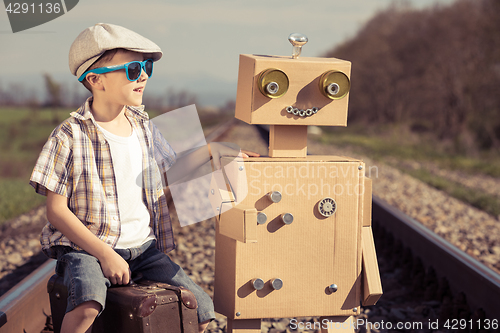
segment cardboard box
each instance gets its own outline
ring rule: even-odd
[[[307,157],[307,126],[270,125],[269,150],[269,157]]]
[[[333,58],[314,58],[302,57],[295,59],[282,56],[240,55],[235,117],[250,124],[291,125],[347,126],[348,94],[338,99],[331,99],[325,96],[321,87],[320,80],[323,74],[333,70],[343,73],[349,81],[350,76],[351,62]],[[278,98],[271,98],[263,94],[259,86],[261,75],[269,69],[275,69],[285,73],[288,79],[288,89],[285,94]],[[304,110],[316,107],[319,112],[307,117],[297,116],[287,112],[287,106],[297,107]]]
[[[358,312],[361,299],[361,230],[363,222],[364,184],[364,171],[359,171],[359,166],[365,166],[361,161],[352,158],[331,156],[308,156],[303,158],[250,158],[245,160],[245,165],[248,185],[248,194],[233,213],[229,211],[222,214],[216,225],[216,250],[214,303],[216,311],[232,319],[242,319],[311,316],[349,316]],[[248,228],[247,223],[255,223],[255,242],[243,242],[236,237],[227,237],[221,228],[237,230]],[[267,214],[267,223],[261,224],[241,217],[245,211],[254,210]],[[332,215],[325,217],[320,212],[320,204],[324,198],[334,199],[336,209]],[[276,189],[282,193],[282,200],[276,203],[268,199],[267,193]],[[257,278],[263,279],[265,285],[260,291],[253,288],[252,281]],[[280,290],[274,290],[271,286],[271,280],[280,278],[284,284]],[[281,216],[285,213],[293,214],[293,222],[289,224],[282,223]],[[323,204],[323,213],[333,211],[331,205]],[[221,222],[237,224],[234,228],[222,226]],[[333,283],[337,286],[336,292],[328,289]]]

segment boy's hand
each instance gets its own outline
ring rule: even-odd
[[[48,190],[47,197],[47,217],[51,224],[73,242],[81,247],[87,252],[95,257],[99,260],[104,276],[109,279],[112,284],[128,284],[130,280],[130,270],[127,262],[110,247],[94,235],[69,209],[67,205],[68,198]]]
[[[250,151],[241,149],[242,155],[243,153],[243,158],[254,157],[259,157],[260,155],[261,154]]]
[[[98,258],[101,266],[104,276],[109,279],[112,284],[125,285],[130,282],[131,272],[128,264],[120,255],[116,253],[113,249],[109,248],[110,251],[106,251]]]
[[[235,158],[238,157],[246,158],[250,157],[256,157],[260,156],[260,154],[253,152],[245,150],[238,150],[228,145],[215,142],[211,142],[209,145],[212,157],[213,165],[216,170],[221,168],[220,164],[220,160],[221,156],[230,156]]]

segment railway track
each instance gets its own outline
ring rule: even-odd
[[[443,325],[448,319],[449,331],[454,327],[463,331],[478,331],[488,325],[490,331],[498,331],[500,318],[500,275],[480,262],[463,252],[416,221],[375,196],[372,202],[372,216],[375,239],[378,246],[376,251],[385,247],[390,251],[397,253],[397,264],[411,266],[412,273],[408,277],[414,279],[414,288],[418,290],[423,294],[431,294],[428,298],[436,299],[441,301],[445,293],[451,293],[456,301],[461,300],[460,304],[454,304],[455,308],[442,315]],[[466,308],[462,312],[457,307]]]
[[[466,300],[467,311],[459,312],[456,308],[449,311],[449,332],[455,329],[467,332],[477,332],[498,331],[500,315],[500,275],[442,239],[416,221],[390,206],[375,196],[373,202],[373,225],[379,258],[391,252],[393,265],[407,266],[411,272],[406,275],[421,292],[428,294],[429,290],[435,292],[431,299],[438,299],[440,293],[450,293],[456,299]],[[0,298],[0,333],[9,332],[41,332],[46,328],[47,316],[51,313],[46,288],[47,280],[54,272],[55,260],[48,260]],[[207,138],[207,142],[220,140],[237,122],[233,119],[212,132]],[[446,330],[440,326],[441,331]]]

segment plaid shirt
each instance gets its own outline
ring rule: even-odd
[[[49,190],[68,198],[68,207],[92,233],[111,247],[116,245],[121,232],[116,183],[109,144],[100,130],[98,130],[90,108],[91,98],[52,132],[41,152],[31,176],[30,183],[39,194],[46,195]],[[160,170],[164,172],[175,162],[176,154],[144,111],[144,106],[138,107],[127,106],[125,113],[138,135],[142,150],[143,170],[142,174],[143,200],[151,216],[150,225],[155,233],[158,249],[167,252],[175,248],[170,217],[164,192]],[[55,257],[50,248],[56,245],[64,245],[80,250],[78,246],[72,242],[48,222],[42,231],[41,238],[42,250],[50,257]]]

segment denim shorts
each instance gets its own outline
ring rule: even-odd
[[[176,286],[182,286],[192,291],[198,301],[198,319],[199,323],[215,318],[214,306],[210,296],[199,286],[192,281],[182,268],[172,261],[168,255],[156,249],[156,240],[151,240],[139,247],[127,249],[114,249],[128,263],[133,277],[140,274],[142,279],[166,283]],[[63,277],[64,283],[68,290],[68,296],[66,312],[73,310],[78,305],[87,301],[96,301],[102,306],[101,313],[105,306],[107,288],[111,286],[110,282],[103,274],[98,259],[84,251],[78,251],[66,246],[57,246],[52,249],[56,251],[58,260],[56,267],[56,273]]]

